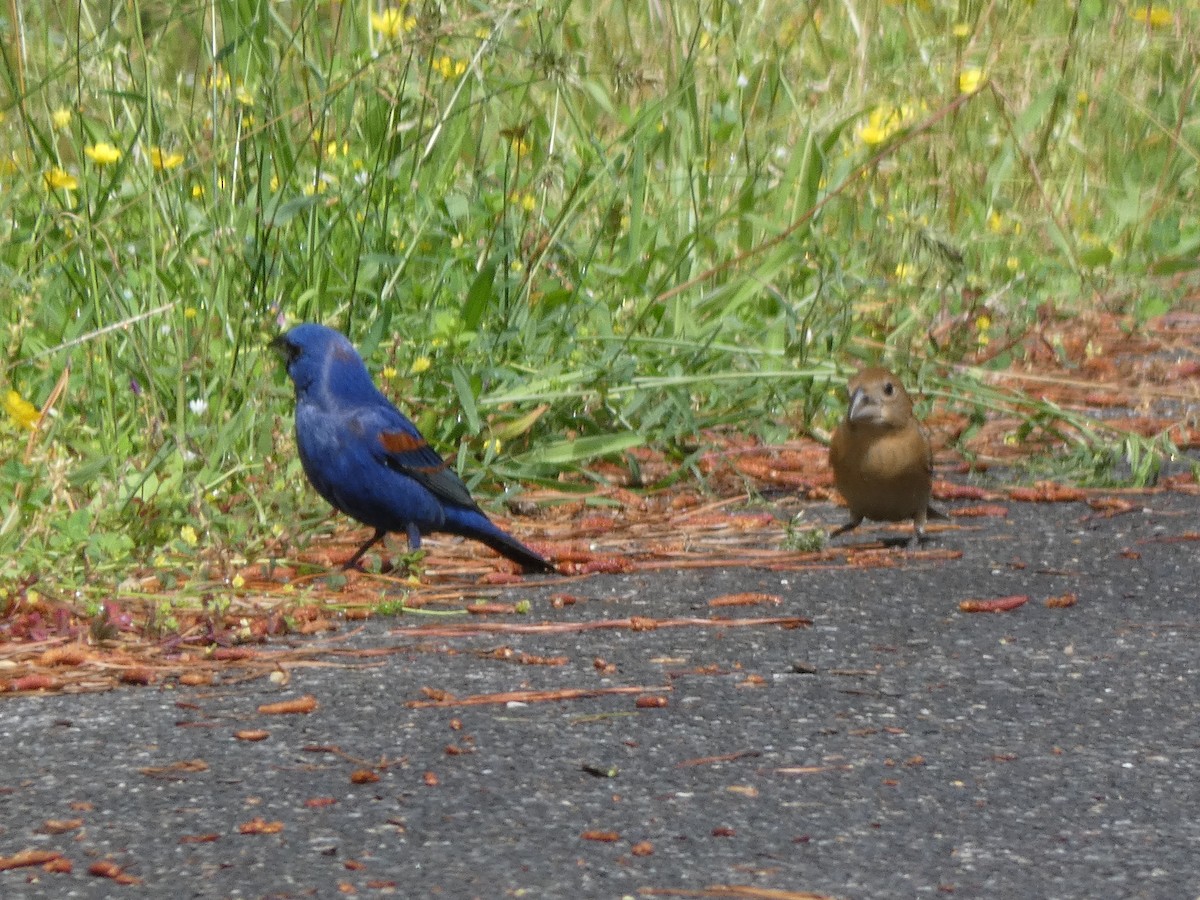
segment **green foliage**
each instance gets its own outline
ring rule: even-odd
[[[784,418],[824,424],[831,408],[827,384],[841,366],[883,355],[944,386],[946,366],[976,350],[985,316],[996,344],[1023,331],[1043,303],[1073,309],[1134,295],[1139,322],[1172,307],[1196,272],[1199,135],[1192,107],[1200,11],[1180,3],[1165,25],[1124,4],[797,3],[430,3],[406,6],[219,0],[212,6],[77,4],[27,4],[4,12],[0,81],[0,316],[5,326],[0,389],[52,410],[32,444],[12,414],[0,429],[0,495],[14,498],[0,519],[0,577],[35,569],[111,581],[133,562],[177,561],[184,527],[220,561],[258,557],[313,504],[290,446],[288,388],[264,342],[288,322],[317,319],[347,330],[391,394],[475,481],[541,480],[644,443],[676,448],[702,428],[725,425],[776,433]],[[1146,467],[1143,446],[1124,454]]]

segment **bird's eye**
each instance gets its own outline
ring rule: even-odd
[[[895,391],[893,383],[889,381],[884,383],[883,387],[883,391],[884,395],[889,397],[893,395]]]

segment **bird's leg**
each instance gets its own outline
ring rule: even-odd
[[[410,553],[419,550],[421,545],[421,535],[419,529],[416,524],[410,522],[407,526],[406,531],[407,539]]]
[[[382,539],[386,534],[386,530],[377,528],[373,536],[361,545],[355,553],[343,566],[343,570],[348,570],[355,567],[367,550]]]
[[[832,531],[829,536],[831,539],[854,529],[860,525],[863,520],[862,515],[854,518],[849,522]]]

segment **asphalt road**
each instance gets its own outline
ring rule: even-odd
[[[813,626],[643,627],[542,634],[436,636],[421,631],[445,621],[416,616],[374,621],[337,645],[380,653],[319,656],[287,669],[287,678],[199,688],[127,688],[107,693],[0,700],[0,857],[31,849],[58,851],[73,865],[70,874],[28,868],[0,872],[0,897],[709,897],[790,897],[766,889],[840,897],[1200,898],[1200,621],[1196,567],[1200,503],[1186,495],[1138,495],[1134,511],[1106,518],[1083,504],[1011,504],[1008,519],[962,520],[929,546],[963,551],[958,560],[922,560],[901,549],[885,554],[888,566],[780,571],[747,569],[599,576],[573,586],[577,604],[553,609],[536,579],[510,596],[532,600],[532,612],[503,622],[585,622],[632,617],[803,616]],[[553,702],[413,708],[409,702],[530,689],[622,688],[648,690]],[[963,614],[960,600],[1028,593],[1029,603],[1007,613]],[[744,590],[777,595],[781,604],[713,609],[710,599]],[[308,695],[320,705],[308,715],[262,715],[258,705]],[[97,860],[117,865],[141,886],[87,874]],[[1070,592],[1079,599],[1071,608],[1047,608],[1044,599]],[[814,505],[809,517],[839,523],[840,511]],[[257,743],[233,736],[246,728],[270,732]],[[665,696],[665,707],[638,705],[636,697]],[[853,545],[879,535],[869,530],[842,540]],[[46,822],[83,820],[59,834]],[[379,779],[354,784],[356,769]]]

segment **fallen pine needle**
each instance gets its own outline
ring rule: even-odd
[[[442,699],[408,701],[405,705],[409,708],[419,708],[492,705],[499,704],[549,702],[591,698],[608,695],[621,694],[638,694],[673,690],[670,686],[619,686],[605,688],[514,691],[475,695],[461,698],[446,696]]]
[[[813,622],[805,617],[792,616],[786,617],[742,618],[691,618],[655,619],[647,617],[638,617],[582,622],[509,623],[501,622],[467,622],[396,629],[393,633],[400,631],[434,637],[452,637],[458,635],[487,634],[559,634],[608,629],[624,629],[643,631],[672,627],[703,627],[722,628],[768,626],[772,625],[787,628],[809,627]]]

